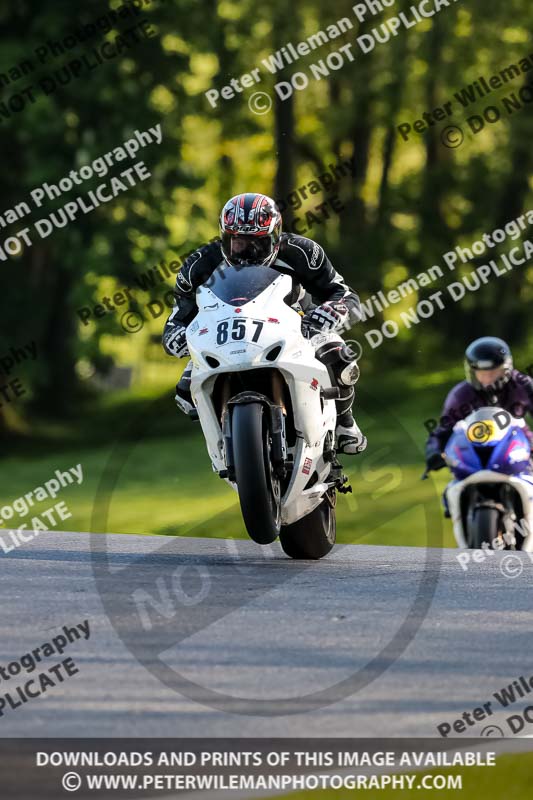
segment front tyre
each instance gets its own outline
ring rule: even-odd
[[[500,512],[495,508],[488,506],[479,506],[474,512],[470,528],[468,532],[468,547],[472,549],[481,549],[484,544],[493,547],[493,543],[498,539],[499,533]]]
[[[232,413],[232,441],[235,476],[243,519],[250,538],[258,544],[265,545],[272,543],[280,533],[281,523],[281,497],[280,480],[274,473],[271,463],[269,426],[264,406],[260,403],[236,404]]]
[[[280,536],[280,542],[285,554],[294,559],[320,559],[330,552],[336,542],[336,522],[335,509],[327,498],[321,504],[308,515],[292,524],[281,527]]]

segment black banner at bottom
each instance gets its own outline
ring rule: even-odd
[[[370,798],[377,792],[383,799],[415,789],[426,790],[420,797],[451,791],[464,799],[471,796],[463,791],[470,770],[483,770],[489,779],[498,772],[500,759],[519,753],[528,761],[529,775],[533,774],[533,739],[482,739],[262,739],[0,739],[0,782],[2,796],[10,800],[56,800],[63,797],[128,799],[159,798],[165,800],[187,794],[222,796],[282,795],[298,791],[313,791],[322,797],[334,790],[358,791]],[[514,791],[513,797],[522,798]]]

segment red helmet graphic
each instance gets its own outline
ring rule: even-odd
[[[252,265],[264,265],[268,266],[274,262],[278,254],[282,227],[282,219],[281,214],[274,200],[265,195],[254,193],[245,193],[233,197],[225,204],[220,217],[220,229],[223,257],[230,266]]]

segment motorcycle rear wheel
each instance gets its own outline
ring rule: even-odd
[[[234,406],[232,418],[232,440],[235,475],[243,520],[250,538],[258,544],[265,545],[272,543],[279,536],[281,525],[281,490],[279,478],[275,475],[271,464],[269,426],[264,406],[258,402]]]
[[[321,504],[308,515],[292,524],[281,527],[280,536],[280,542],[285,554],[294,559],[312,559],[317,560],[328,554],[334,546],[336,539],[336,520],[335,509],[326,498]]]

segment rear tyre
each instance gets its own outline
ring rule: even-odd
[[[474,510],[473,518],[468,538],[468,547],[474,549],[481,549],[484,543],[492,547],[495,540],[498,539],[500,514],[497,508],[482,506]]]
[[[280,533],[280,542],[285,554],[294,559],[320,559],[330,552],[336,542],[336,521],[335,510],[326,498],[314,511],[291,525],[282,526]]]
[[[270,443],[269,428],[264,406],[259,402],[234,406],[232,417],[232,441],[236,480],[243,519],[248,533],[252,540],[261,545],[271,544],[280,533],[281,523],[281,492],[279,478],[273,474],[270,457]]]

